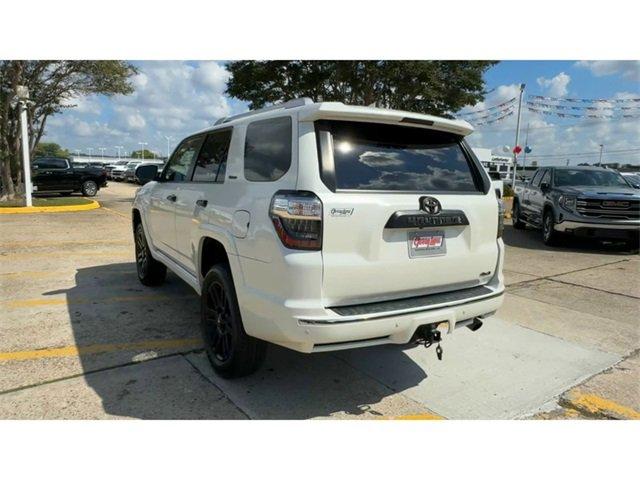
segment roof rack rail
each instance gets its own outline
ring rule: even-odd
[[[219,118],[213,125],[218,125],[242,118],[248,117],[250,116],[269,111],[281,109],[288,109],[313,104],[313,100],[307,97],[297,98],[293,99],[256,110],[251,110],[247,112],[231,116]]]

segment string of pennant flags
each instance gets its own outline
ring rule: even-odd
[[[640,98],[609,99],[583,99],[575,98],[555,97],[551,97],[536,95],[530,95],[529,98],[540,100],[560,102],[577,103],[614,103],[618,104],[635,103],[640,103]]]
[[[545,109],[568,110],[580,111],[584,110],[591,111],[600,111],[604,110],[617,111],[627,111],[640,109],[640,104],[631,106],[617,106],[609,105],[587,106],[581,105],[573,106],[557,104],[552,104],[548,103],[527,101],[525,105],[532,107]]]
[[[470,112],[460,113],[455,116],[460,117],[467,119],[473,117],[482,116],[484,113],[486,119],[486,112],[492,112],[499,109],[506,110],[506,108],[502,108],[509,105],[514,106],[516,100],[516,96],[510,99],[497,105],[492,106],[485,109]]]
[[[529,95],[524,106],[531,112],[544,115],[552,115],[562,118],[605,119],[619,119],[640,118],[640,98],[608,99],[589,99],[554,97],[535,95]],[[517,96],[498,104],[481,110],[456,114],[456,116],[470,122],[475,126],[489,125],[503,120],[515,114]]]

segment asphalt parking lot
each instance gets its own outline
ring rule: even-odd
[[[201,349],[197,295],[172,273],[162,287],[151,289],[141,286],[136,277],[129,211],[136,186],[111,182],[96,198],[103,208],[84,212],[0,216],[0,418],[306,419],[311,418],[509,419],[518,418],[640,418],[640,262],[637,254],[615,245],[578,244],[560,248],[545,248],[538,233],[515,231],[508,225],[505,232],[507,293],[504,307],[476,333],[463,329],[443,342],[444,360],[439,362],[433,349],[386,346],[342,352],[306,355],[271,346],[265,366],[254,376],[234,381],[222,380],[211,371]]]

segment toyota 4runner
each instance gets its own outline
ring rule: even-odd
[[[439,358],[441,335],[464,325],[475,331],[502,303],[504,288],[502,269],[504,253],[501,210],[492,182],[463,138],[473,131],[469,123],[413,113],[298,99],[217,121],[213,127],[182,140],[160,174],[153,164],[139,168],[138,177],[152,179],[137,192],[132,210],[138,277],[145,286],[162,284],[168,267],[200,294],[202,330],[206,352],[215,370],[226,378],[247,375],[258,368],[265,355],[266,341],[302,352],[317,352],[385,344],[436,344]]]

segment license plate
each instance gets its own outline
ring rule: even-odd
[[[446,252],[446,245],[444,231],[418,231],[414,232],[408,232],[408,240],[407,238],[409,257],[411,258],[444,255]]]

